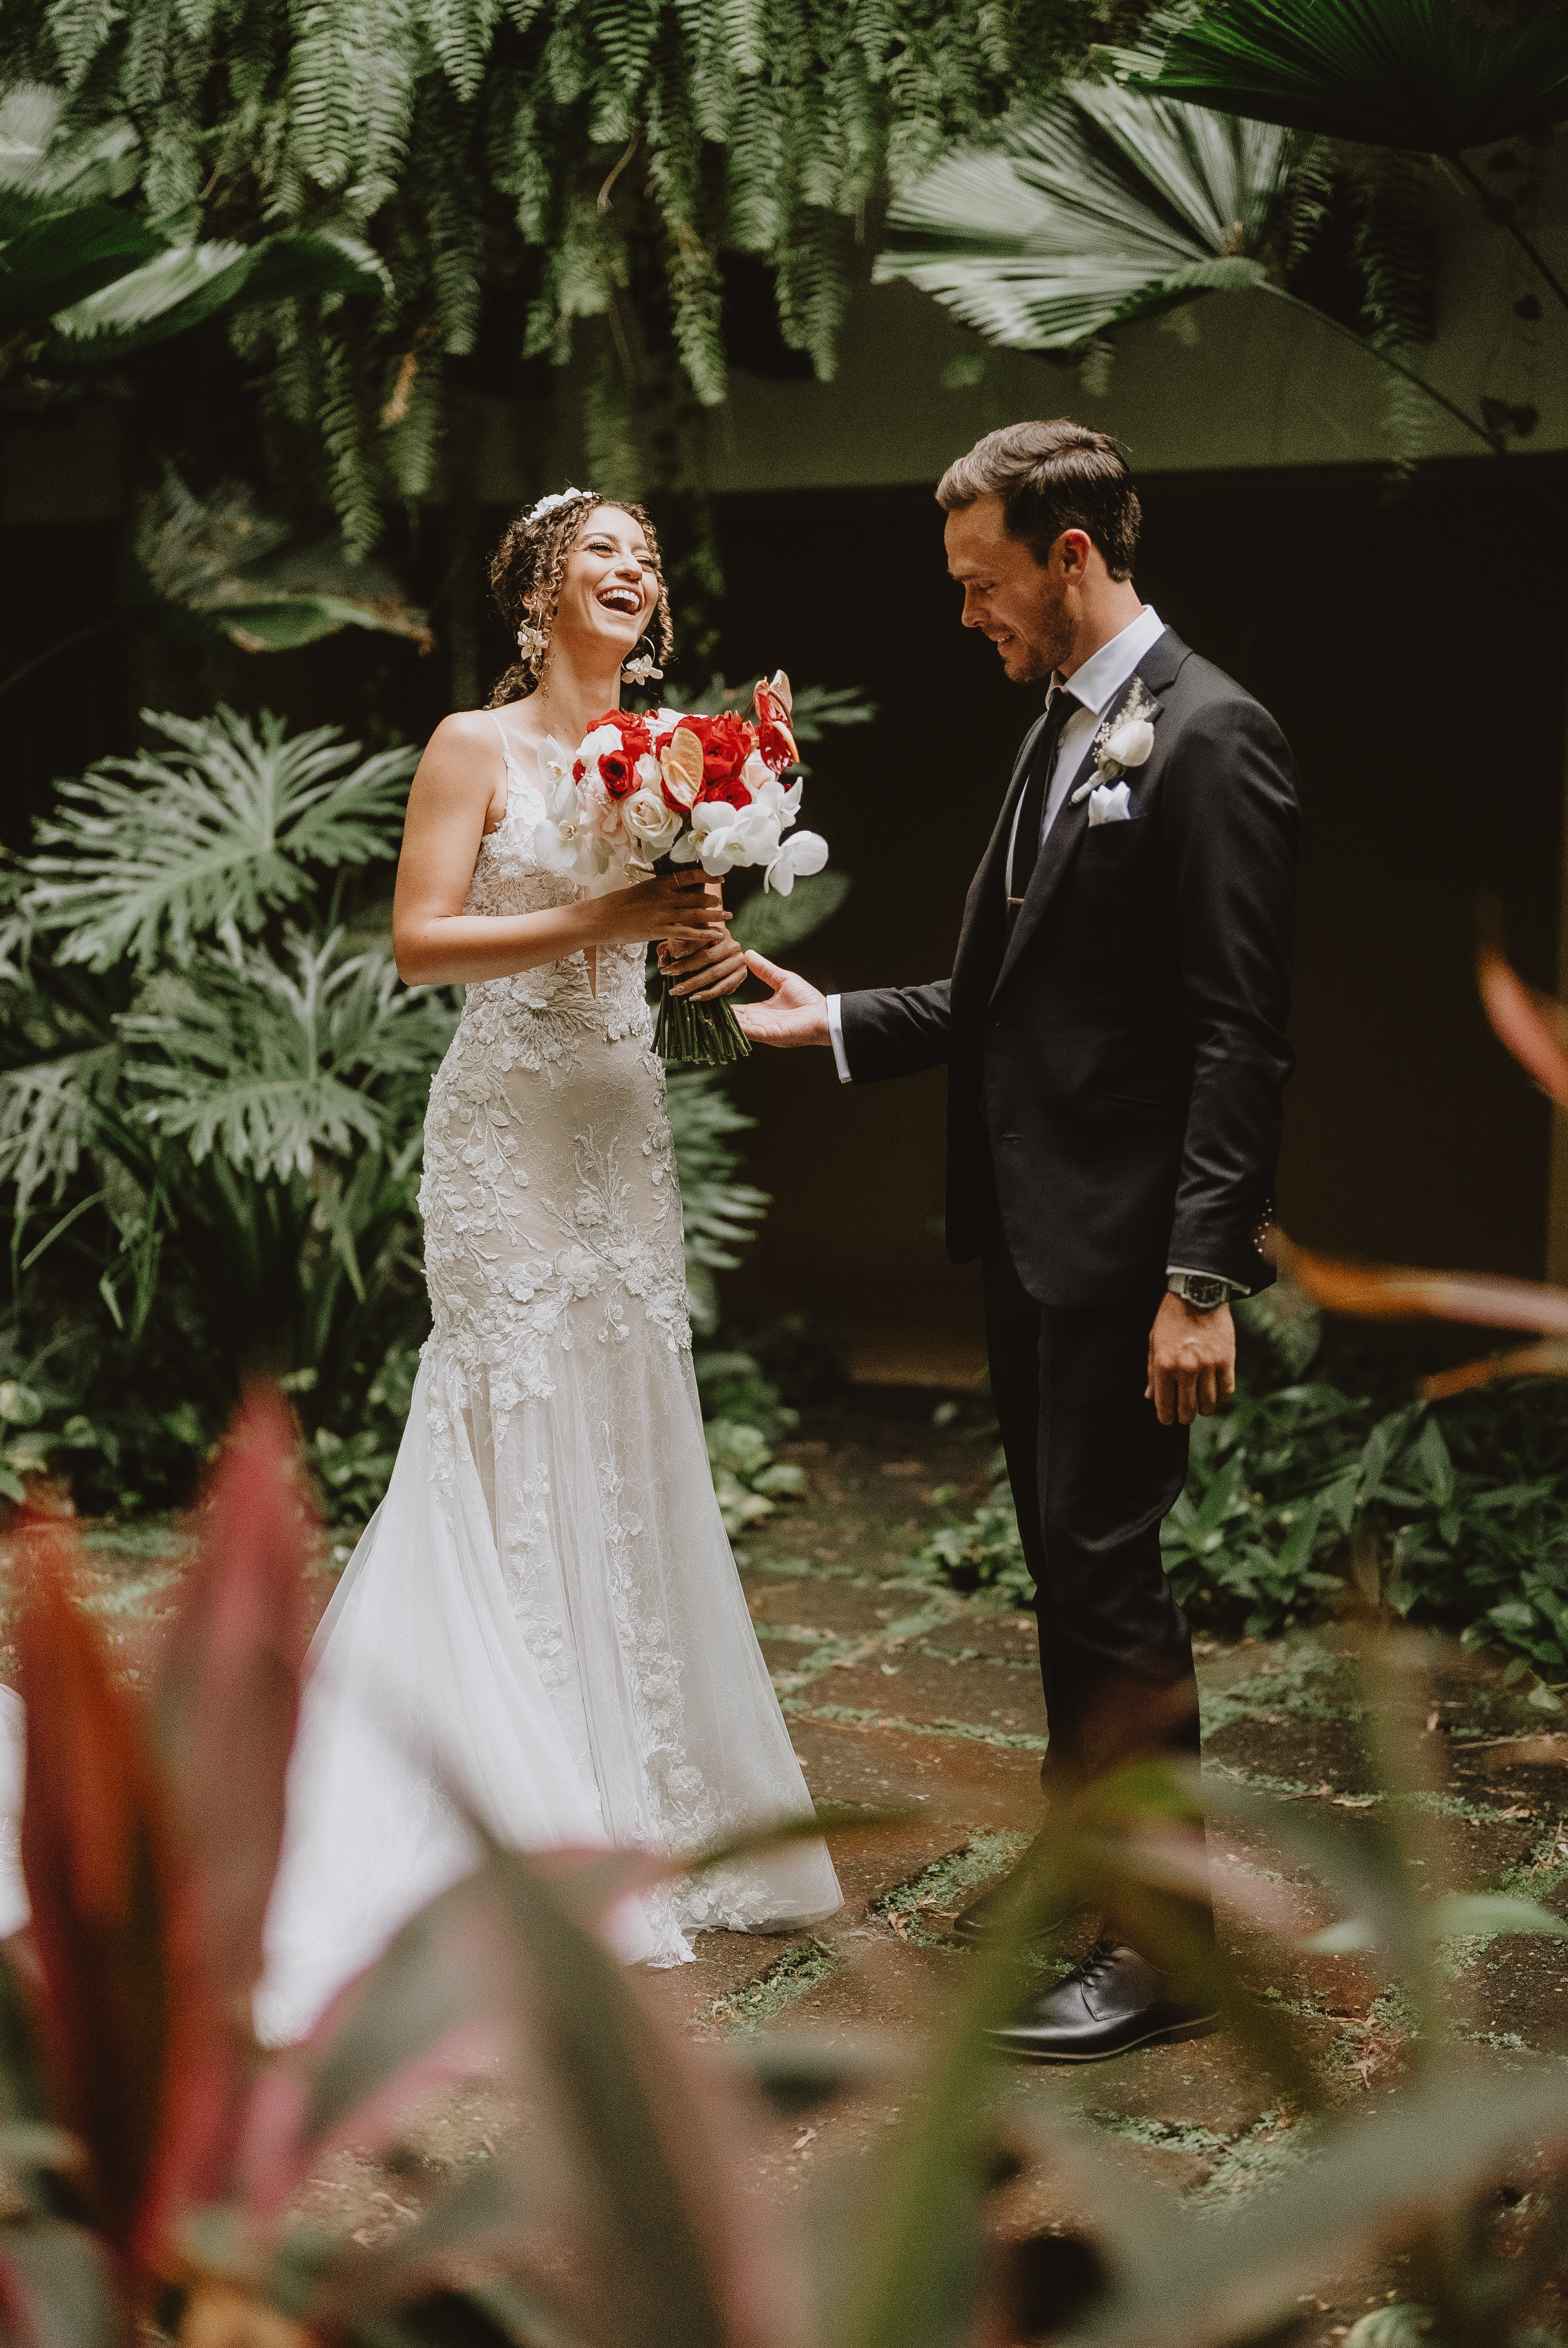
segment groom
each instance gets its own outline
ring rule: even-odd
[[[1050,1745],[1042,1776],[1049,1799],[1153,1748],[1198,1754],[1197,1697],[1188,1627],[1162,1571],[1159,1526],[1184,1488],[1191,1422],[1232,1398],[1235,1338],[1229,1304],[1273,1279],[1257,1244],[1267,1220],[1291,1050],[1286,1039],[1298,813],[1288,747],[1266,711],[1169,631],[1131,582],[1142,509],[1118,446],[1103,434],[1061,420],[1020,424],[986,436],[938,484],[949,573],[963,590],[963,623],[990,637],[1010,682],[1045,690],[968,897],[950,981],[825,998],[801,978],[749,954],[773,1001],[738,1011],[749,1037],[773,1045],[831,1044],[842,1082],[866,1082],[948,1066],[947,1239],[956,1262],[980,1257],[991,1381],[1026,1557],[1035,1581]],[[995,2037],[1012,2053],[1047,2061],[1090,2061],[1203,2030],[1212,2021],[1133,1948],[1108,1944]],[[956,1929],[970,1941],[996,1934],[1030,1868],[1021,1869],[965,1911]]]

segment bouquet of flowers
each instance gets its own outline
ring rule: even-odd
[[[716,878],[737,867],[762,867],[764,888],[787,896],[796,879],[820,871],[828,855],[826,841],[815,833],[794,830],[803,790],[799,778],[786,788],[782,778],[799,757],[790,726],[790,682],[782,671],[754,688],[753,718],[731,710],[707,716],[662,708],[647,716],[611,711],[597,721],[573,754],[546,736],[538,751],[548,818],[536,832],[536,855],[548,870],[585,879],[596,893],[627,885],[630,878],[695,863]],[[727,1000],[701,1004],[671,994],[667,980],[661,987],[654,1045],[665,1058],[716,1064],[744,1056],[750,1048]]]

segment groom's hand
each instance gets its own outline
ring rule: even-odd
[[[753,950],[744,956],[751,972],[773,991],[771,1001],[759,1004],[734,1004],[735,1017],[750,1041],[782,1047],[830,1044],[825,996],[803,978],[774,964]]]
[[[1196,1416],[1209,1416],[1234,1397],[1235,1389],[1235,1333],[1230,1307],[1224,1303],[1209,1313],[1197,1313],[1175,1293],[1167,1293],[1163,1300],[1150,1334],[1146,1397],[1153,1400],[1161,1424],[1190,1426]]]

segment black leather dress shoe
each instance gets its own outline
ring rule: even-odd
[[[1014,1869],[982,1890],[954,1920],[950,1929],[955,1938],[971,1944],[987,1944],[1011,1933],[1015,1915],[1035,1879],[1031,1871],[1043,1835],[1028,1849]],[[1064,1908],[1031,1921],[1030,1931],[1019,1936],[1025,1942],[1044,1940],[1060,1929],[1075,1910]]]
[[[1104,2061],[1140,2047],[1180,2042],[1206,2035],[1217,2026],[1217,2014],[1182,2000],[1173,1977],[1157,1971],[1132,1947],[1106,1942],[1053,1988],[1038,1997],[1016,2021],[987,2031],[988,2042],[997,2050],[1026,2060],[1061,2064]]]

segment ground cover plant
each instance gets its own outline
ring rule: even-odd
[[[130,2328],[192,2348],[310,2348],[334,2339],[374,2348],[596,2348],[611,2341],[662,2348],[975,2348],[1034,2333],[1143,2348],[1222,2348],[1266,2334],[1345,2256],[1399,2247],[1409,2275],[1399,2322],[1442,2348],[1526,2341],[1532,2301],[1559,2256],[1568,2121],[1559,2065],[1511,2054],[1479,2096],[1450,2024],[1443,1950],[1508,1933],[1565,1935],[1568,1924],[1527,1896],[1455,1890],[1432,1869],[1414,1757],[1429,1698],[1423,1659],[1399,1646],[1367,1653],[1363,1697],[1386,1780],[1371,1820],[1338,1826],[1218,1784],[1209,1807],[1238,1836],[1266,1818],[1293,1872],[1309,1869],[1337,1921],[1317,1944],[1364,1951],[1401,2002],[1406,2077],[1395,2103],[1346,2113],[1307,2056],[1290,2000],[1260,1995],[1256,1962],[1206,1956],[1184,1940],[1181,1899],[1193,1788],[1163,1768],[1131,1770],[1064,1818],[1041,1902],[1087,1892],[1202,1981],[1266,2084],[1266,2115],[1243,2148],[1274,2178],[1216,2223],[1116,2159],[1116,2141],[1055,2104],[1009,2096],[985,2052],[983,2029],[1018,1993],[1015,1952],[968,1960],[957,2015],[914,2052],[751,2027],[766,1996],[732,2000],[734,2034],[715,2049],[664,2026],[592,1936],[606,1902],[665,1863],[622,1857],[530,1861],[476,1841],[477,1873],[419,1914],[294,2054],[270,2056],[243,2028],[282,1821],[282,1786],[296,1706],[300,1578],[311,1540],[286,1412],[257,1394],[224,1450],[152,1687],[141,1697],[118,1681],[102,1632],[72,1601],[68,1532],[35,1517],[17,1533],[26,1603],[19,1638],[29,1746],[22,1848],[34,1921],[0,1953],[1,2281],[11,2336],[105,2348]],[[506,2085],[506,2116],[480,2150],[431,2179],[405,2165],[391,2224],[365,2232],[299,2216],[297,2188],[335,2145],[387,2149],[432,2093],[480,2070]],[[824,2171],[804,2230],[753,2188],[767,2098],[804,2128],[835,2093],[890,2066],[903,2094],[850,2171]],[[988,2197],[1025,2168],[1073,2219],[1077,2254],[1027,2260],[988,2230]],[[883,1904],[909,1946],[995,1853],[985,1848]],[[1245,1876],[1232,1880],[1255,1941],[1301,1927],[1287,1898]],[[780,1960],[779,2009],[820,1987],[834,1968],[805,1948]],[[1496,2188],[1521,2172],[1531,2179],[1526,2229]],[[1210,2131],[1223,2189],[1229,2136]]]

